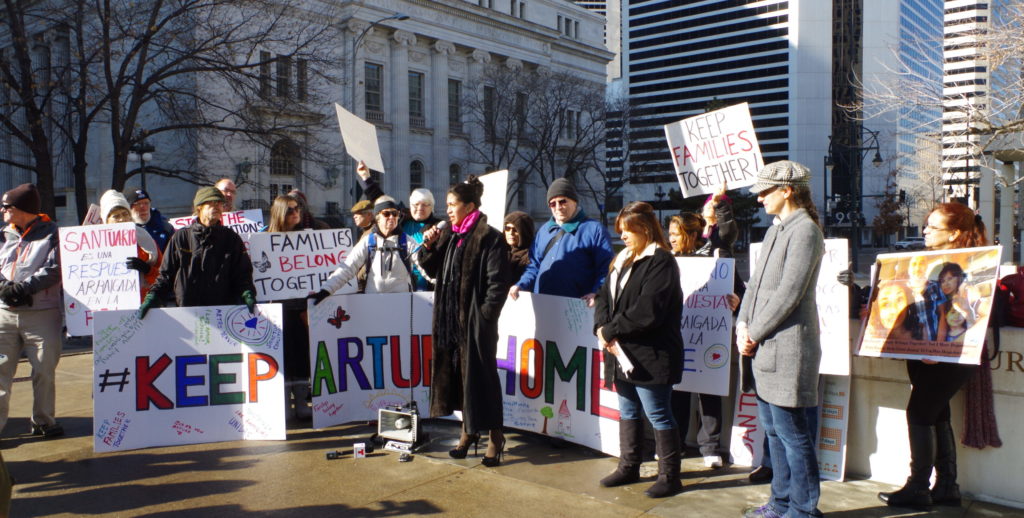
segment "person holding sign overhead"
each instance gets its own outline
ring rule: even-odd
[[[815,447],[815,433],[807,417],[806,407],[817,407],[819,368],[821,353],[815,290],[825,248],[817,211],[811,199],[809,169],[802,164],[785,160],[769,164],[760,170],[750,191],[757,195],[767,214],[775,216],[775,222],[766,235],[741,304],[736,326],[736,343],[742,359],[744,390],[750,385],[747,375],[752,372],[759,413],[770,447],[773,472],[770,501],[760,507],[747,510],[745,518],[803,517],[822,516],[817,506],[820,495],[819,472]]]
[[[640,413],[645,415],[654,430],[658,463],[658,479],[645,493],[652,498],[666,497],[680,492],[681,443],[670,402],[674,384],[680,381],[683,369],[683,341],[681,330],[683,299],[679,271],[651,204],[634,202],[621,209],[614,225],[626,246],[615,258],[607,277],[595,300],[594,331],[604,352],[604,384],[613,386],[618,393],[620,458],[616,471],[601,480],[602,486],[611,487],[637,482],[642,458],[643,426]]]
[[[451,226],[435,226],[425,233],[421,263],[427,273],[436,280],[433,322],[433,359],[431,373],[430,416],[446,416],[457,410],[462,410],[463,426],[458,445],[448,453],[452,458],[466,458],[469,446],[478,444],[481,430],[489,430],[487,450],[481,464],[489,467],[500,466],[504,449],[502,390],[497,369],[498,318],[505,303],[508,286],[508,249],[502,234],[488,225],[487,218],[480,210],[483,184],[472,175],[466,182],[453,185],[447,193],[447,213]]]
[[[223,195],[215,186],[198,188],[193,203],[196,220],[189,226],[171,235],[160,269],[158,277],[140,306],[138,316],[142,320],[150,308],[159,306],[161,300],[173,291],[178,307],[233,305],[243,302],[251,313],[255,311],[255,289],[252,278],[253,266],[242,239],[236,232],[220,224],[225,200]]]
[[[45,214],[39,214],[41,200],[35,185],[26,183],[7,191],[0,200],[5,225],[0,236],[0,354],[8,360],[0,363],[0,430],[5,424],[8,416],[10,396],[18,361],[24,352],[32,366],[33,404],[31,422],[31,434],[48,438],[60,436],[65,432],[55,417],[55,372],[62,350],[61,325],[62,321],[61,284],[57,225]]]
[[[607,229],[599,222],[588,218],[578,203],[579,197],[575,187],[567,178],[559,178],[552,182],[547,192],[547,196],[552,219],[545,223],[537,233],[530,251],[530,262],[518,282],[509,289],[509,296],[515,301],[520,291],[579,298],[583,298],[591,307],[595,295],[604,281],[609,264],[614,255]]]
[[[911,461],[910,475],[903,487],[896,491],[879,493],[878,498],[890,506],[927,506],[931,504],[960,506],[961,496],[957,482],[956,439],[951,424],[950,400],[979,370],[988,371],[987,367],[954,363],[938,363],[932,360],[917,360],[907,360],[907,371],[912,386],[906,410]],[[968,206],[958,203],[944,203],[935,207],[928,216],[924,230],[926,249],[941,250],[987,246],[985,226]],[[948,270],[943,267],[943,273],[952,272],[950,280],[958,287],[962,270],[957,266]],[[934,486],[930,487],[930,479],[933,469],[937,472]],[[981,404],[968,398],[964,405],[968,407]],[[940,273],[940,284],[944,276]]]
[[[739,234],[739,229],[732,212],[732,200],[726,195],[727,185],[724,181],[719,190],[708,196],[703,206],[702,213],[705,223],[702,236],[705,241],[702,247],[694,254],[700,256],[733,257],[733,246]]]

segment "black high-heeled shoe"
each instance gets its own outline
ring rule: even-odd
[[[463,459],[467,457],[470,444],[472,444],[474,448],[474,456],[477,455],[480,436],[480,433],[474,434],[467,434],[466,442],[458,445],[449,451],[449,457],[457,459]]]
[[[504,449],[506,442],[506,438],[503,436],[500,441],[493,441],[497,447],[497,454],[493,457],[484,456],[481,462],[483,466],[490,467],[496,467],[501,465]]]

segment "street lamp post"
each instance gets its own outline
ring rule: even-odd
[[[662,214],[662,201],[667,194],[663,189],[662,185],[659,184],[654,194],[658,200],[658,208],[659,224],[663,224],[664,220]]]
[[[859,268],[860,235],[863,199],[862,192],[862,168],[863,162],[869,151],[875,151],[871,164],[878,168],[883,162],[880,152],[878,140],[878,132],[857,124],[857,131],[852,134],[859,136],[859,145],[839,142],[831,136],[828,153],[825,160],[826,167],[830,164],[842,164],[844,172],[849,175],[850,200],[849,209],[849,218],[851,227],[851,238],[852,268],[855,273]],[[856,164],[850,158],[850,154],[856,154]],[[827,200],[830,193],[826,192]]]
[[[132,162],[140,162],[140,172],[141,178],[140,182],[142,190],[147,190],[146,179],[146,162],[151,161],[156,148],[146,140],[145,136],[143,136],[141,140],[133,144],[129,148],[127,159]],[[145,135],[143,131],[141,135]]]
[[[356,103],[356,65],[359,47],[363,39],[368,33],[372,29],[382,22],[393,20],[400,21],[409,19],[409,16],[403,13],[395,13],[372,22],[362,30],[358,36],[353,40],[349,58],[349,78],[348,82],[350,87],[348,108],[351,113],[357,114]],[[356,164],[352,163],[351,178],[355,178],[355,172]]]

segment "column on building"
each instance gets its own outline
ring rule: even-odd
[[[408,186],[410,153],[410,131],[409,108],[408,70],[409,52],[417,41],[415,34],[404,30],[396,30],[391,37],[391,52],[390,67],[391,87],[389,121],[392,127],[392,134],[390,154],[392,159],[387,166],[389,170],[384,181],[386,185],[385,191],[397,199],[403,199],[409,190]]]
[[[483,79],[485,76],[485,67],[489,65],[491,61],[491,57],[490,53],[481,49],[476,49],[471,53],[467,80],[465,84],[467,88],[478,88],[473,94],[482,101],[483,97]],[[476,120],[468,127],[469,138],[474,142],[484,142],[484,128]],[[478,156],[470,156],[468,161],[471,164],[475,163],[480,164]],[[472,167],[463,174],[479,169]],[[474,114],[473,117],[480,117],[482,120],[482,114]],[[488,164],[481,164],[485,166]]]
[[[449,56],[455,53],[455,47],[453,43],[439,39],[432,46],[430,88],[430,100],[424,100],[432,105],[429,112],[434,117],[430,124],[433,129],[432,140],[432,156],[425,172],[424,184],[426,188],[434,192],[443,192],[447,189],[448,169],[450,158],[450,131],[448,115],[448,66]]]
[[[1001,263],[1013,262],[1013,232],[1015,221],[1013,212],[1014,198],[1014,182],[1016,178],[1015,162],[1006,162],[999,166],[998,172],[1002,178],[1000,193],[1000,206],[999,217],[1000,227],[998,237],[1003,247]]]

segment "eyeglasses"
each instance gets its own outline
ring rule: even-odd
[[[567,206],[570,202],[570,200],[566,198],[558,199],[549,201],[549,207],[554,208],[560,206]]]
[[[379,213],[382,216],[388,218],[398,218],[400,214],[398,211],[394,211],[386,210],[388,211],[383,211]]]
[[[290,215],[299,212],[299,208],[296,206],[289,206],[286,211],[286,215]]]
[[[15,207],[11,204],[2,204],[1,206],[0,204],[0,209],[7,211]]]

